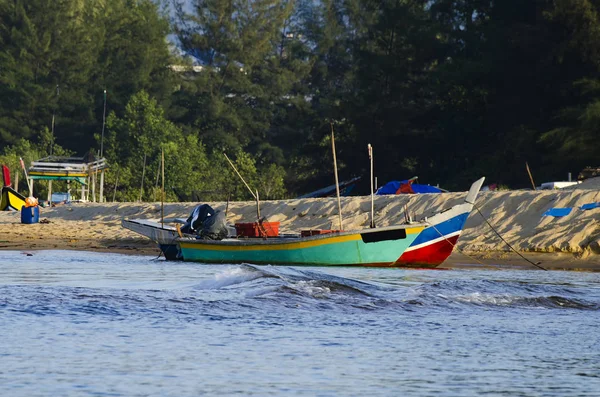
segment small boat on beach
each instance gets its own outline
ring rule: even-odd
[[[194,235],[181,233],[179,228],[145,220],[123,220],[122,226],[156,241],[167,259],[180,259],[184,261],[219,264],[235,264],[239,263],[281,265],[388,267],[424,267],[433,268],[441,265],[452,252],[483,183],[483,177],[472,184],[463,202],[436,214],[419,222],[409,222],[393,226],[372,228],[350,231],[334,231],[324,234],[301,233],[270,236],[266,234],[249,237],[237,235],[220,239],[204,239]]]

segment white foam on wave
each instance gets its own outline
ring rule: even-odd
[[[275,293],[279,290],[279,286],[271,286],[269,287],[259,288],[246,292],[244,296],[247,298],[251,298],[260,297],[274,293]]]
[[[218,289],[254,280],[263,276],[261,272],[244,267],[235,266],[237,267],[230,267],[221,272],[214,275],[214,278],[202,281],[195,286],[196,289]]]
[[[520,296],[509,295],[505,295],[489,294],[478,292],[476,292],[471,294],[448,297],[453,300],[463,303],[467,303],[483,305],[509,306],[518,303],[522,302],[524,298]]]
[[[314,280],[307,281],[298,281],[291,286],[300,292],[308,295],[315,298],[322,298],[327,297],[331,295],[331,290],[329,287],[325,287],[316,285]]]

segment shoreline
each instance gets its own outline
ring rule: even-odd
[[[523,256],[547,269],[600,271],[600,209],[584,211],[577,207],[600,198],[600,189],[580,189],[567,191],[528,191],[482,192],[477,200],[476,206],[503,238]],[[32,251],[39,250],[78,250],[159,256],[159,250],[153,242],[122,227],[121,220],[127,218],[160,219],[161,203],[75,203],[48,208],[40,208],[40,223],[27,225],[20,224],[20,212],[0,212],[0,250]],[[517,254],[508,251],[508,247],[491,229],[477,211],[472,211],[454,252],[441,267],[456,268],[536,268]],[[261,211],[269,221],[280,222],[280,231],[285,233],[308,229],[330,229],[338,222],[337,203],[335,198],[261,201]],[[464,200],[464,193],[380,196],[375,197],[375,220],[378,227],[401,223],[404,218],[404,208],[408,208],[415,219],[421,219]],[[370,221],[370,197],[366,196],[342,197],[342,203],[345,231],[367,228]],[[227,213],[227,223],[254,221],[256,215],[255,202],[207,203]],[[164,203],[164,218],[186,218],[198,203]],[[544,212],[553,207],[573,207],[572,215],[560,218],[543,216]]]
[[[438,269],[477,269],[500,270],[512,269],[519,270],[542,270],[527,261],[528,260],[547,270],[588,271],[600,271],[600,255],[593,255],[582,258],[577,255],[567,253],[537,252],[521,252],[517,253],[510,251],[461,251],[455,250],[451,255]],[[56,250],[68,250],[131,255],[141,255],[157,257],[163,256],[155,243],[143,237],[130,237],[114,239],[92,239],[87,236],[65,240],[40,233],[36,236],[25,236],[25,239],[11,240],[0,239],[0,251],[18,251],[24,254],[37,251]],[[21,236],[18,232],[12,236]],[[22,225],[28,227],[33,225]]]
[[[453,252],[449,258],[436,269],[412,269],[413,270],[467,270],[471,269],[500,270],[569,271],[600,272],[600,258],[589,259],[583,260],[569,254],[543,253],[521,253],[526,259],[521,258],[518,254],[511,252],[481,252],[464,254],[459,252]],[[75,251],[130,255],[138,255],[159,258],[163,256],[157,246],[153,244],[149,246],[144,242],[140,241],[138,246],[122,246],[108,247],[73,245],[59,247],[41,245],[30,248],[20,244],[6,244],[0,243],[0,256],[2,251],[10,251],[33,255],[38,251]],[[409,270],[412,268],[394,267],[389,268]],[[531,261],[538,266],[531,264],[527,260]]]

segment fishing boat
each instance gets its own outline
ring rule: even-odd
[[[175,225],[186,221],[176,219],[164,220],[168,223],[155,221],[144,219],[125,219],[121,221],[123,227],[148,238],[156,243],[167,260],[175,260],[180,259],[179,250],[176,241],[180,236]]]
[[[150,223],[137,220],[123,220],[123,226],[151,238],[158,243],[163,251],[176,252],[175,257],[185,261],[218,264],[235,264],[240,263],[282,265],[388,267],[423,267],[434,268],[443,263],[452,252],[462,231],[484,180],[482,178],[473,183],[463,202],[419,222],[409,222],[393,226],[372,228],[354,231],[343,231],[311,235],[293,234],[274,237],[230,237],[220,240],[206,240],[187,235],[178,235],[177,228],[162,229],[160,233],[155,229],[160,228],[160,223]]]

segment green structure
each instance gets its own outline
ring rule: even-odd
[[[99,202],[103,202],[103,195],[104,173],[108,166],[105,158],[87,157],[67,157],[51,156],[32,162],[28,172],[29,183],[30,189],[30,196],[33,196],[33,182],[36,180],[48,180],[48,201],[51,201],[52,187],[52,181],[57,180],[63,180],[68,182],[69,186],[72,181],[79,183],[81,187],[81,200],[86,201],[90,200],[90,189],[91,191],[91,200],[95,202],[96,200],[95,188],[98,175],[100,175],[99,182]],[[70,186],[68,192],[70,195]]]

